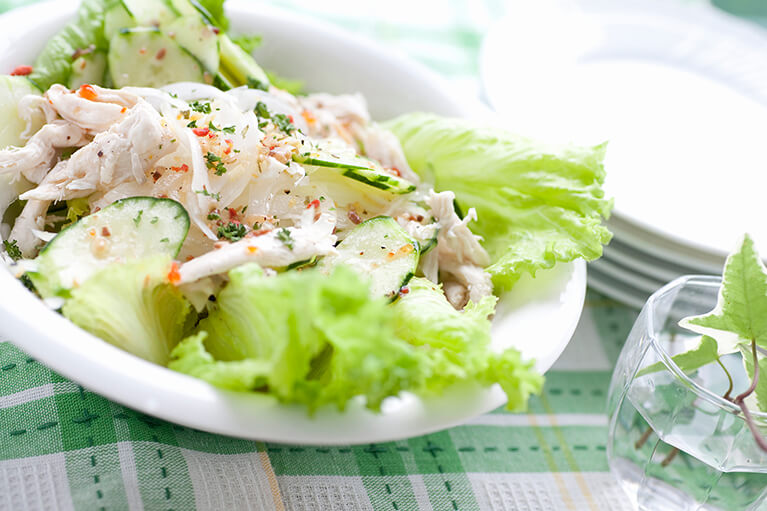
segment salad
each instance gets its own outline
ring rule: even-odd
[[[50,40],[33,65],[21,65],[0,80],[0,208],[4,263],[33,293],[81,328],[137,356],[230,390],[266,393],[285,403],[302,403],[312,410],[330,403],[342,408],[354,397],[377,411],[385,398],[407,391],[424,396],[441,393],[454,383],[501,384],[511,409],[522,408],[543,380],[515,349],[491,350],[490,323],[497,300],[521,276],[568,260],[597,258],[611,235],[602,224],[612,205],[602,194],[604,147],[552,147],[463,120],[416,112],[381,123],[371,120],[363,96],[302,92],[295,85],[261,69],[249,53],[255,38],[230,38],[221,0],[83,0],[76,19]]]

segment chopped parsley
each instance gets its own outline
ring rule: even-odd
[[[219,214],[214,212],[212,212],[207,215],[207,219],[211,221],[220,220],[221,218]]]
[[[212,131],[216,131],[223,132],[231,134],[235,134],[235,126],[229,126],[221,128],[217,128],[213,123],[214,122],[210,121],[209,122],[208,128]]]
[[[207,190],[208,189],[204,189],[202,190],[195,190],[195,193],[201,194],[204,196],[210,197],[217,201],[221,200],[220,199],[220,193],[212,193]]]
[[[209,151],[205,156],[207,168],[211,169],[215,169],[215,174],[219,176],[223,175],[227,170],[222,162],[220,157]]]
[[[232,242],[238,241],[244,238],[247,233],[247,228],[243,224],[234,222],[230,222],[225,225],[219,226],[217,232],[218,237],[227,239]]]
[[[137,227],[140,223],[142,218],[143,212],[143,210],[139,210],[136,216],[136,217],[133,218],[133,221]]]
[[[291,236],[290,231],[285,228],[281,228],[277,233],[277,238],[287,247],[292,251],[294,247],[294,240]]]
[[[17,261],[23,257],[22,253],[20,249],[17,245],[17,240],[3,240],[3,245],[8,255],[12,260]]]
[[[248,77],[247,82],[247,86],[250,88],[256,89],[268,92],[269,84],[261,81],[252,77]]]
[[[284,114],[276,114],[271,118],[277,128],[281,131],[287,134],[291,133],[297,129],[288,116]]]
[[[265,103],[261,101],[258,101],[254,109],[254,111],[259,118],[266,119],[270,119],[271,115]]]
[[[196,120],[193,120],[187,124],[187,127],[190,128],[195,128],[197,127]]]
[[[159,221],[159,217],[156,216],[152,218],[150,222],[151,224],[155,224]]]
[[[206,103],[200,102],[195,100],[188,104],[192,110],[204,114],[211,114],[211,108],[210,103]]]
[[[161,243],[165,243],[169,242],[169,238],[166,237],[161,239],[160,240]]]

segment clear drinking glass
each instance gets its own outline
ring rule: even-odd
[[[728,374],[715,362],[689,374],[684,374],[672,360],[672,356],[696,346],[700,337],[679,327],[678,321],[687,316],[709,312],[716,304],[721,278],[692,276],[677,279],[650,297],[637,320],[622,351],[613,374],[608,398],[609,432],[607,451],[611,472],[617,477],[637,508],[655,511],[672,510],[767,510],[767,454],[757,446],[738,406],[722,398],[729,386]],[[723,356],[721,361],[733,377],[734,395],[748,388],[749,383],[738,354]],[[767,414],[754,413],[754,418],[763,434],[767,431]]]

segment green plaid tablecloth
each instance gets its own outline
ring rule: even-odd
[[[0,342],[0,511],[50,509],[275,510],[469,510],[630,509],[625,497],[608,472],[605,450],[607,427],[604,405],[612,366],[637,313],[590,291],[583,316],[574,338],[562,358],[548,374],[543,396],[532,400],[527,414],[510,414],[500,409],[449,430],[388,444],[336,447],[270,444],[213,435],[155,419],[109,401],[56,374],[7,342]],[[372,2],[288,0],[267,2],[320,17],[396,47],[451,78],[460,87],[478,94],[477,57],[484,31],[506,10],[503,0],[436,0]],[[735,11],[755,18],[766,11],[754,8],[759,1],[719,0]],[[24,4],[29,0],[0,0],[0,12]]]

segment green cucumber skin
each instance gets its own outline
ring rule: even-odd
[[[365,168],[370,172],[359,172],[364,169],[353,168],[355,169],[348,169],[341,174],[347,177],[359,181],[370,186],[394,193],[399,194],[405,194],[413,192],[417,187],[411,183],[404,188],[402,186],[403,182],[397,178]]]
[[[371,265],[370,269],[363,272],[372,279],[371,289],[377,297],[379,292],[386,298],[392,300],[396,299],[401,288],[406,285],[416,272],[421,252],[418,242],[411,237],[393,218],[386,216],[378,216],[365,221],[356,226],[337,247],[338,255],[323,258],[318,264],[319,269],[326,271],[339,264],[348,264],[349,259],[358,259],[356,253],[372,250],[378,250],[380,246],[393,242],[399,246],[410,244],[414,251],[402,257],[407,257],[407,262],[405,266],[400,263],[386,261],[387,252],[382,252],[380,256],[380,264],[372,266],[374,262],[379,260],[377,255],[373,258],[366,256],[363,260],[363,269],[367,260]],[[380,237],[374,234],[370,240],[365,238],[371,230],[380,231]],[[399,265],[392,268],[391,264]]]

